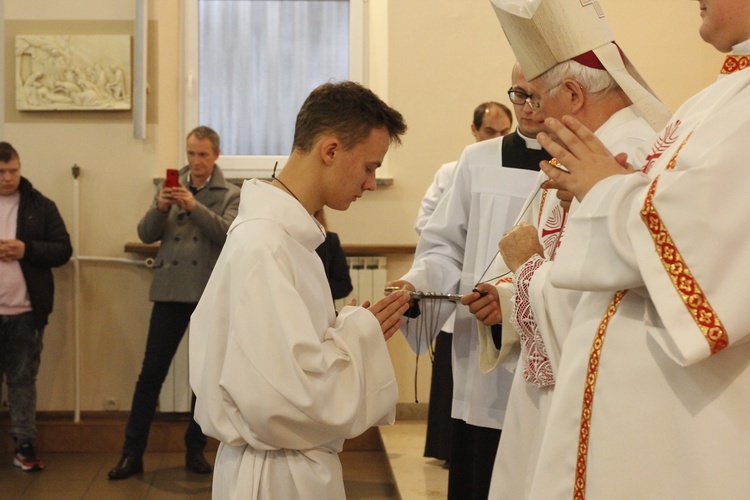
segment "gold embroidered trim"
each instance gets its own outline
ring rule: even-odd
[[[537,226],[538,228],[541,224],[541,220],[546,199],[548,192],[548,190],[543,190],[539,209]]]
[[[653,203],[659,176],[651,184],[640,215],[651,235],[657,252],[670,279],[692,317],[708,342],[711,354],[715,354],[728,346],[728,335],[723,325],[682,256],[660,216]],[[680,146],[666,168],[671,171],[676,165],[677,156],[690,137],[690,134]]]
[[[746,55],[728,55],[725,59],[720,74],[728,74],[744,69],[750,65],[750,56]]]
[[[627,290],[619,290],[613,297],[600,323],[593,341],[590,353],[583,398],[581,420],[579,435],[575,482],[573,500],[584,500],[586,492],[586,477],[588,453],[594,394],[604,341],[606,336],[608,326],[610,321],[615,314]]]
[[[547,189],[543,190],[543,191],[539,209],[537,227],[541,226],[541,219],[548,191]],[[553,166],[558,167],[562,164],[554,157],[549,160],[549,164]]]

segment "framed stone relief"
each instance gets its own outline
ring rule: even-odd
[[[131,52],[130,35],[18,35],[15,41],[16,83],[16,109],[26,111],[73,110],[131,110]]]

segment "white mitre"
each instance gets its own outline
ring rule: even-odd
[[[672,114],[656,96],[624,54],[614,42],[615,38],[597,1],[593,0],[490,0],[496,14],[527,80],[533,80],[556,65],[572,59],[587,66],[607,70],[641,112],[644,117],[655,130],[661,130]]]

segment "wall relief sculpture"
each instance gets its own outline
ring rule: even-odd
[[[18,35],[15,44],[16,78],[16,109],[27,111],[68,110],[127,110],[131,108],[131,52],[130,35]]]

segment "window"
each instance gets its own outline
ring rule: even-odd
[[[324,82],[348,79],[364,82],[364,0],[185,0],[184,49],[186,74],[184,123],[185,133],[198,124],[208,125],[217,130],[222,140],[221,169],[233,171],[233,176],[252,177],[269,177],[276,160],[282,166],[291,149],[296,114],[304,99],[314,87]]]

